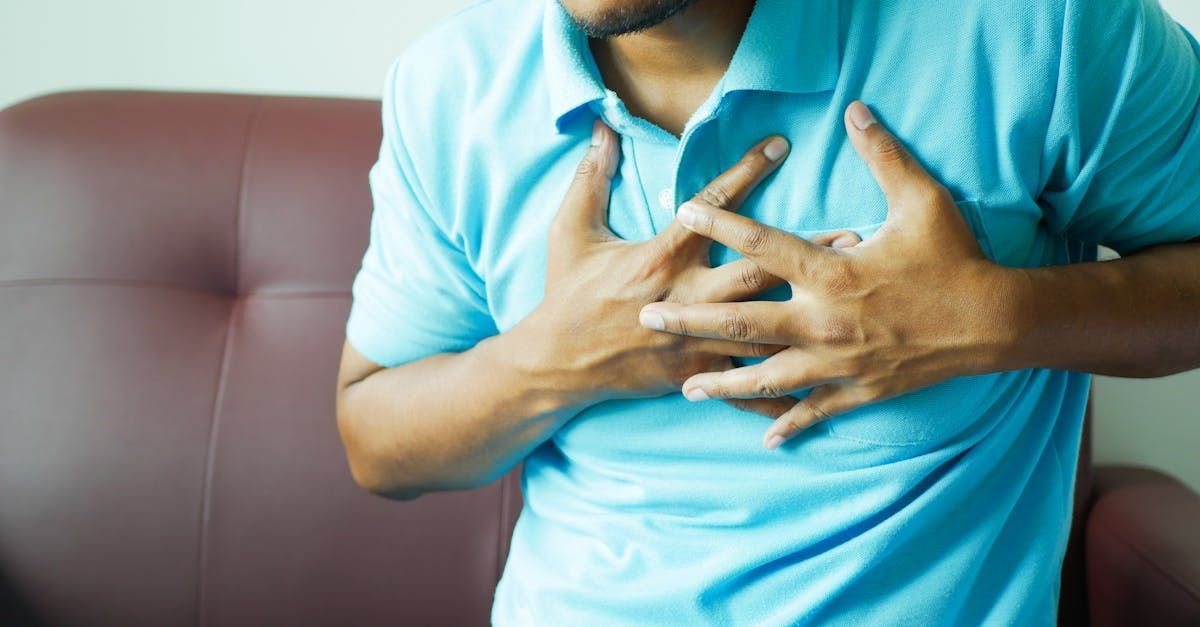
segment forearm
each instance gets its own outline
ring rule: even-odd
[[[1015,270],[1010,275],[1017,286],[1013,291],[1019,301],[1017,326],[1022,332],[1011,353],[1003,358],[1005,369],[1040,367],[1079,371],[1122,377],[1158,377],[1200,367],[1200,242],[1156,246],[1118,260]]]
[[[339,426],[356,482],[371,491],[395,498],[411,498],[427,491],[475,488],[498,478],[585,406],[582,391],[539,368],[534,330],[520,325],[511,331],[486,339],[465,352],[439,354],[391,368],[380,370],[348,386],[339,394],[338,409]]]

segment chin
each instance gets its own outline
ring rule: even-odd
[[[661,3],[660,0],[558,0],[572,17],[579,19],[586,19],[623,12],[636,12],[640,9],[650,9]]]
[[[591,37],[607,37],[627,34],[652,27],[678,13],[691,4],[694,0],[558,0],[577,25]]]

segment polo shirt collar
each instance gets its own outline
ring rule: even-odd
[[[551,111],[557,129],[561,132],[566,118],[575,110],[595,100],[604,99],[606,92],[598,67],[591,53],[587,37],[573,22],[558,0],[545,0],[546,4],[543,22],[543,49],[546,79],[550,97]]]
[[[812,93],[833,90],[839,71],[840,60],[839,49],[838,0],[757,0],[742,37],[720,86],[724,93],[742,90],[771,91],[793,93]],[[561,131],[568,116],[579,108],[605,97],[606,91],[585,34],[577,28],[558,0],[546,0],[543,24],[543,52],[551,109],[556,128]]]

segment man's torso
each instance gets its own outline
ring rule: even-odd
[[[492,615],[496,623],[732,623],[949,621],[1052,622],[1088,376],[1057,371],[1023,370],[952,380],[834,418],[772,452],[759,444],[766,419],[714,401],[691,404],[680,396],[600,403],[579,414],[525,460],[522,486],[526,498]],[[429,76],[438,107],[409,114],[430,117],[427,125],[453,134],[414,139],[409,152],[422,155],[430,197],[485,286],[487,306],[500,333],[513,327],[542,297],[547,230],[588,142],[591,121],[598,113],[622,135],[622,159],[612,192],[609,225],[625,239],[645,239],[665,228],[677,206],[764,136],[782,132],[793,145],[785,164],[743,205],[742,213],[802,236],[848,228],[868,238],[886,217],[885,199],[844,135],[841,113],[852,99],[863,99],[953,194],[987,256],[1006,266],[1034,266],[1079,260],[1090,253],[1047,230],[1038,198],[1046,181],[1044,143],[1058,60],[1053,7],[1032,18],[1025,3],[818,0],[793,11],[785,0],[761,0],[758,32],[770,51],[781,45],[800,56],[781,70],[798,75],[788,91],[744,88],[759,78],[740,75],[737,89],[705,103],[680,140],[627,114],[613,93],[571,109],[569,99],[589,92],[579,85],[556,100],[548,94],[574,79],[547,57],[546,46],[566,45],[540,1],[491,0],[464,11],[426,38],[427,54],[444,57],[453,76]],[[713,262],[725,263],[736,256],[718,245]],[[776,25],[782,15],[818,23]],[[790,33],[805,40],[786,44],[770,36]]]

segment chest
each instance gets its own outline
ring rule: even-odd
[[[609,227],[623,239],[643,240],[661,231],[673,220],[675,209],[721,172],[733,165],[750,146],[771,133],[782,133],[792,145],[786,161],[748,197],[738,212],[801,237],[847,228],[869,238],[887,218],[887,204],[870,171],[848,143],[841,114],[853,98],[836,92],[801,96],[758,93],[732,94],[698,120],[678,139],[635,118],[605,117],[621,135],[621,160],[612,185],[608,216]],[[1039,152],[1028,142],[1011,141],[1012,126],[983,129],[973,125],[947,125],[942,116],[906,116],[904,101],[891,102],[882,93],[873,108],[935,177],[950,189],[986,255],[1007,266],[1034,266],[1054,261],[1063,245],[1044,230],[1036,197]],[[547,230],[588,145],[589,118],[578,123],[579,132],[558,135],[522,154],[504,156],[510,175],[479,196],[464,195],[462,212],[477,212],[481,224],[466,244],[485,283],[489,305],[500,331],[510,328],[540,302],[544,280]],[[738,255],[718,245],[713,248],[713,264],[726,263]]]

